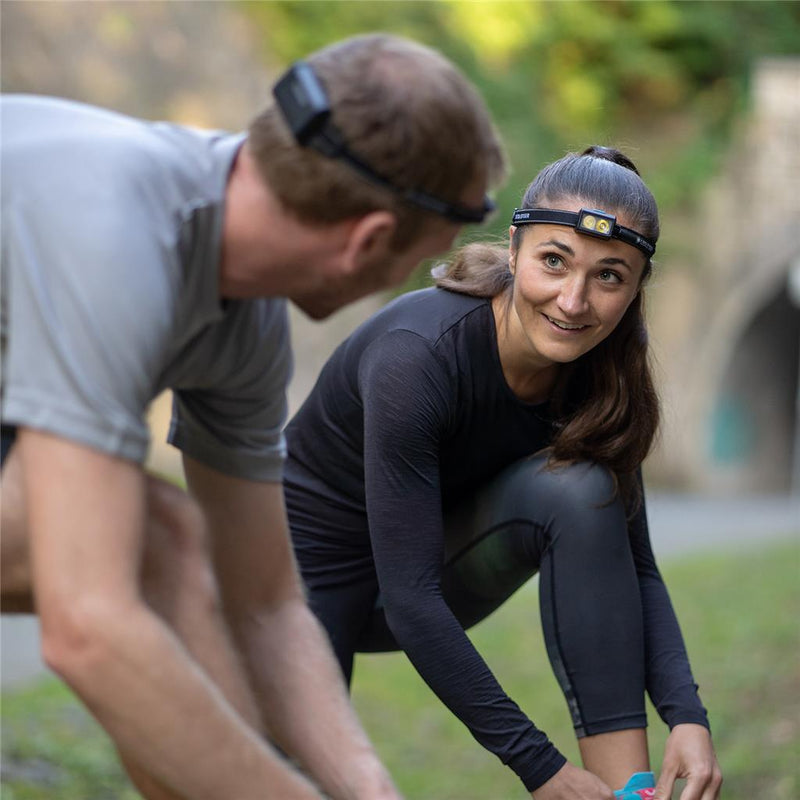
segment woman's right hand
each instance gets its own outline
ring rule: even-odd
[[[593,774],[587,771],[566,763],[553,777],[532,793],[533,800],[614,800],[614,793],[605,783]]]

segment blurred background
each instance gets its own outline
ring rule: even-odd
[[[798,366],[800,362],[800,179],[800,11],[796,2],[538,2],[156,2],[6,2],[2,3],[2,90],[62,95],[149,118],[161,118],[207,127],[242,130],[267,100],[273,79],[286,63],[333,40],[363,31],[387,30],[421,40],[450,56],[481,89],[505,141],[514,172],[498,197],[500,211],[489,225],[463,236],[505,235],[508,217],[530,179],[547,162],[592,143],[614,144],[630,154],[658,199],[663,218],[655,278],[649,292],[650,324],[666,408],[663,441],[648,465],[651,480],[663,486],[728,492],[757,491],[800,493],[800,426],[798,422]],[[325,326],[303,325],[295,340],[301,370],[292,389],[295,408],[331,347],[376,303],[372,301]],[[158,438],[153,458],[167,470],[173,467]],[[426,267],[412,285],[427,281]]]
[[[792,545],[780,558],[792,594],[782,597],[785,630],[771,618],[769,625],[789,642],[787,676],[795,703],[777,738],[800,761],[797,670],[800,568],[800,202],[800,3],[763,0],[737,2],[500,0],[392,2],[341,0],[74,2],[3,0],[0,10],[0,80],[3,91],[53,94],[105,106],[134,115],[214,128],[241,130],[267,101],[274,78],[291,61],[327,43],[355,33],[382,30],[405,35],[440,49],[466,72],[482,92],[506,144],[513,174],[497,196],[499,213],[484,227],[466,232],[461,239],[505,235],[509,215],[533,175],[547,162],[593,143],[616,145],[632,158],[660,203],[663,232],[648,300],[651,337],[665,410],[661,441],[645,466],[653,497],[650,512],[657,552],[668,556],[727,542],[729,552],[745,540],[789,539]],[[335,344],[388,298],[374,296],[317,325],[292,311],[297,368],[290,390],[291,409],[298,407]],[[3,617],[3,686],[17,687],[36,672],[36,625]],[[176,475],[178,454],[163,443],[170,398],[164,396],[153,405],[151,468]],[[3,797],[38,797],[37,777],[26,790],[4,742]],[[772,783],[762,798],[800,797],[796,769],[789,783]],[[426,285],[429,265],[423,266],[405,289]],[[461,787],[456,795],[408,794],[415,797],[471,796]],[[3,705],[13,711],[15,700],[6,692]],[[98,796],[119,797],[120,789]]]

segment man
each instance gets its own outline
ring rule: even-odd
[[[479,221],[489,207],[483,192],[503,172],[503,156],[482,101],[452,65],[431,50],[393,36],[371,35],[332,45],[294,68],[275,87],[277,102],[255,120],[246,136],[232,136],[134,120],[87,106],[41,98],[4,98],[2,157],[3,249],[3,608],[38,611],[44,659],[73,689],[111,735],[135,784],[147,798],[318,798],[320,790],[333,798],[397,798],[395,789],[358,723],[328,645],[305,603],[288,539],[281,487],[286,384],[291,369],[285,297],[316,319],[367,293],[402,281],[419,261],[449,248],[463,221]],[[190,496],[142,470],[149,440],[143,417],[149,402],[166,387],[175,397],[170,441],[182,450]],[[270,749],[265,736],[296,761],[318,788]]]

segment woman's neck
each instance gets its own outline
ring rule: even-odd
[[[531,349],[521,330],[514,324],[513,311],[505,295],[501,294],[492,299],[492,308],[494,316],[498,350],[502,371],[507,384],[516,397],[523,401],[535,403],[546,401],[550,396],[558,376],[560,365],[552,362],[542,363]]]

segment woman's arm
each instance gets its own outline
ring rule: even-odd
[[[632,552],[639,581],[642,602],[646,661],[646,683],[648,694],[663,720],[671,728],[680,723],[692,723],[709,727],[706,711],[699,698],[679,624],[666,587],[656,564],[650,541],[644,497],[641,506],[629,525]]]
[[[563,766],[566,760],[505,693],[443,599],[440,585],[444,554],[439,466],[439,443],[450,422],[453,403],[447,377],[448,367],[440,363],[425,341],[411,333],[394,333],[390,345],[384,338],[364,354],[358,379],[364,408],[365,484],[370,533],[377,573],[389,627],[421,676],[447,707],[467,726],[474,737],[518,774],[530,791],[539,788]]]

